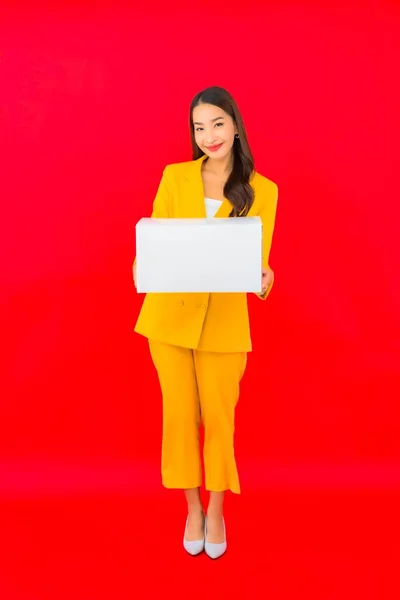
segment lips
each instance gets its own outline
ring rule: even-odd
[[[219,148],[224,144],[223,143],[216,145],[207,147],[207,151],[208,150],[212,152],[216,152],[215,151],[219,150]]]

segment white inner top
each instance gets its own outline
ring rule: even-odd
[[[206,197],[205,200],[206,214],[207,218],[213,218],[222,204],[224,202],[222,201]]]

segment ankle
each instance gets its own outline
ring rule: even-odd
[[[219,507],[217,508],[210,508],[210,506],[207,510],[207,517],[214,519],[221,518],[223,517],[223,509]]]
[[[196,505],[194,506],[188,506],[188,514],[191,516],[202,516],[204,515],[204,511],[202,506],[200,505]]]

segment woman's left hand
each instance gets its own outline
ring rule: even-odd
[[[262,269],[262,293],[264,294],[268,289],[272,283],[274,279],[274,273],[271,269],[263,268]]]

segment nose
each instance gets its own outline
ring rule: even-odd
[[[207,146],[211,146],[215,143],[216,139],[215,136],[211,135],[207,135],[205,142],[206,147]]]
[[[212,128],[205,131],[204,139],[204,143],[206,146],[210,146],[214,144],[216,140],[215,132]]]

